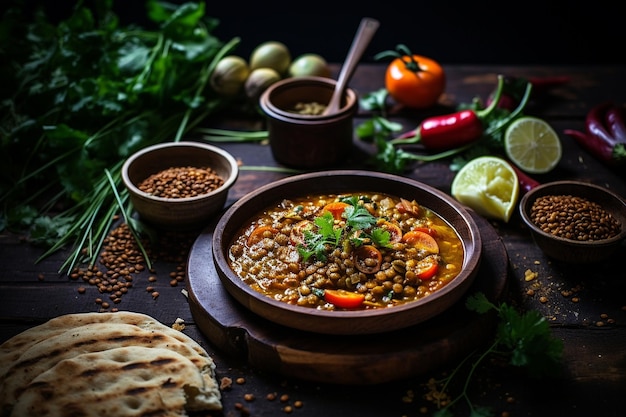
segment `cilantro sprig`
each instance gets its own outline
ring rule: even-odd
[[[357,247],[368,242],[372,243],[380,247],[388,247],[390,243],[390,233],[382,228],[375,227],[378,219],[374,216],[361,204],[358,196],[353,196],[340,200],[349,204],[341,214],[345,221],[345,225],[341,226],[335,222],[333,215],[329,212],[325,212],[314,220],[315,228],[303,231],[304,242],[297,247],[299,253],[305,263],[313,257],[321,261],[326,261],[326,254],[331,250],[337,247],[347,239],[351,245]],[[356,231],[360,233],[352,233]]]
[[[94,265],[104,236],[109,230],[114,215],[131,209],[119,172],[124,159],[145,146],[166,141],[179,141],[209,115],[232,104],[207,88],[210,76],[219,60],[238,46],[239,38],[224,42],[212,34],[219,21],[207,15],[205,2],[188,2],[178,5],[158,0],[145,0],[146,12],[155,29],[146,29],[133,25],[122,25],[109,0],[93,2],[78,1],[70,16],[58,22],[48,18],[41,9],[29,10],[27,2],[18,2],[7,11],[0,23],[0,54],[4,63],[0,124],[0,229],[30,229],[32,241],[49,247],[41,259],[69,244],[73,245],[73,252],[61,268],[69,272],[78,260]]]
[[[551,333],[547,320],[536,310],[521,312],[514,307],[504,302],[497,304],[491,303],[483,293],[479,292],[468,296],[465,307],[482,315],[494,310],[499,318],[495,337],[491,345],[481,353],[473,353],[469,355],[445,378],[441,382],[441,391],[445,392],[463,369],[475,357],[462,385],[462,391],[434,413],[434,417],[452,417],[454,406],[461,401],[465,401],[472,417],[490,417],[494,415],[490,408],[473,404],[468,392],[468,388],[476,370],[486,359],[493,355],[497,355],[507,360],[510,365],[525,369],[530,377],[538,377],[554,375],[560,370],[563,347],[561,340],[554,338]]]

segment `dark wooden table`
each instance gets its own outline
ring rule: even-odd
[[[626,408],[626,285],[624,267],[625,246],[609,261],[591,265],[565,265],[548,258],[535,246],[516,213],[508,223],[490,222],[502,240],[508,254],[508,300],[523,309],[535,309],[548,319],[553,334],[564,343],[564,372],[557,378],[534,379],[511,367],[492,361],[478,368],[469,389],[472,401],[478,405],[491,407],[497,416],[586,416],[590,415],[621,416]],[[153,270],[138,274],[134,287],[113,307],[150,314],[167,325],[182,317],[186,324],[185,332],[203,345],[216,361],[218,378],[228,377],[234,381],[231,389],[223,391],[224,416],[242,415],[236,404],[240,403],[254,416],[283,415],[283,406],[301,401],[302,407],[292,409],[295,416],[420,416],[435,411],[433,403],[425,398],[427,380],[440,377],[456,365],[456,360],[426,374],[373,385],[340,385],[290,377],[251,367],[243,354],[218,348],[197,327],[184,292],[184,282],[172,287],[170,276],[185,270],[187,249],[159,256]],[[562,133],[565,128],[584,129],[584,115],[594,105],[607,99],[626,104],[626,67],[515,67],[447,66],[448,85],[440,106],[423,112],[392,109],[389,117],[410,129],[428,114],[450,112],[457,103],[467,103],[477,96],[485,98],[495,85],[497,74],[524,76],[570,75],[570,83],[529,104],[526,113],[544,118],[555,128],[562,140],[564,155],[558,167],[549,174],[534,177],[541,182],[565,179],[579,179],[607,187],[626,197],[626,182],[623,171],[608,169]],[[62,314],[99,311],[97,289],[58,272],[69,251],[63,251],[36,263],[43,250],[30,245],[20,236],[5,232],[0,237],[0,343],[26,329]],[[253,166],[277,166],[267,145],[249,144],[220,144],[242,162],[242,172],[229,196],[229,203],[262,185],[281,178],[288,174],[247,168]],[[405,175],[449,193],[454,174],[449,168],[449,160],[417,166]],[[362,94],[382,88],[384,65],[360,65],[350,85]],[[206,126],[233,126],[238,128],[263,129],[262,120],[225,120],[207,120]],[[355,152],[340,168],[363,168],[366,148],[355,137]],[[289,396],[288,402],[265,399],[270,392]],[[355,121],[355,125],[371,116],[361,111]],[[160,294],[156,299],[145,288],[152,285]],[[456,411],[459,415],[468,415],[462,403]],[[531,282],[526,279],[527,270],[537,274]],[[244,394],[253,394],[257,399],[249,402],[244,399]],[[149,275],[157,278],[155,282],[148,282]],[[327,337],[328,343],[333,344],[333,337]]]

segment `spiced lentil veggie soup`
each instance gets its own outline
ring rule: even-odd
[[[354,170],[333,170],[298,175],[276,181],[251,192],[234,203],[221,217],[213,232],[211,249],[216,270],[224,288],[240,303],[253,312],[276,323],[308,331],[337,334],[367,334],[403,328],[423,321],[443,312],[462,297],[476,277],[481,257],[482,244],[476,223],[469,212],[445,193],[417,181],[391,174]],[[421,206],[431,209],[455,231],[462,245],[463,258],[459,274],[446,285],[429,295],[410,302],[400,302],[392,308],[337,308],[333,310],[318,308],[310,308],[277,300],[253,289],[240,278],[230,266],[230,248],[243,230],[248,229],[264,208],[276,206],[283,200],[297,200],[307,196],[369,194],[384,195],[419,202]]]
[[[276,300],[305,307],[331,310],[343,308],[348,309],[386,308],[426,297],[442,288],[458,275],[461,270],[464,256],[462,242],[452,227],[433,211],[416,201],[381,193],[357,192],[355,193],[311,195],[285,199],[263,210],[240,230],[229,249],[229,265],[241,279],[255,290]]]

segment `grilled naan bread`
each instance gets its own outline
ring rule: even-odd
[[[130,346],[114,348],[99,352],[81,354],[69,359],[64,359],[35,378],[20,395],[12,410],[11,417],[48,416],[68,417],[113,416],[119,417],[136,416],[187,416],[187,410],[203,410],[207,402],[201,389],[204,383],[202,374],[194,363],[184,356],[167,348],[152,348],[141,346]]]
[[[180,331],[171,328],[144,314],[128,312],[115,313],[86,313],[65,315],[51,320],[17,335],[0,346],[0,417],[8,416],[20,397],[25,393],[36,378],[54,368],[60,363],[87,354],[104,354],[111,350],[126,347],[140,347],[146,349],[164,349],[183,357],[195,367],[202,383],[189,385],[197,394],[188,398],[187,410],[221,410],[221,397],[214,373],[215,365],[205,350],[195,341]]]
[[[30,328],[8,340],[0,345],[0,377],[6,372],[5,368],[13,362],[27,349],[33,345],[55,335],[80,326],[95,323],[121,323],[134,325],[143,328],[152,328],[167,327],[153,318],[144,314],[124,311],[115,313],[94,313],[68,314],[54,318],[38,326]]]

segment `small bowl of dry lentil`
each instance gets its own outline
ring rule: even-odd
[[[202,227],[224,208],[230,189],[238,177],[239,170],[236,159],[223,149],[212,145],[190,141],[162,143],[145,148],[130,156],[125,162],[122,168],[122,179],[129,193],[130,201],[142,220],[160,229],[186,231]]]
[[[616,193],[601,186],[579,181],[555,181],[538,186],[527,193],[521,198],[519,208],[522,219],[530,231],[535,242],[549,257],[562,262],[583,264],[602,261],[612,257],[620,247],[626,237],[626,201]]]

